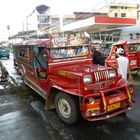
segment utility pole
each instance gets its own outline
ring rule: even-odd
[[[60,22],[60,30],[62,33],[63,29],[63,14],[61,12],[59,16]]]
[[[22,23],[22,30],[24,33],[24,28],[25,24],[24,26],[24,20]]]
[[[8,35],[8,39],[10,39],[10,25],[7,25]]]
[[[28,20],[29,16],[26,16],[26,27],[27,37],[27,39],[29,35],[28,30]]]

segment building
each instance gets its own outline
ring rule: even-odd
[[[102,12],[107,13],[108,13],[108,16],[111,17],[121,17],[125,18],[123,17],[130,18],[136,18],[137,20],[137,7],[138,9],[137,4],[132,4],[118,3],[111,3],[106,6],[100,9]]]
[[[111,3],[102,8],[97,12],[74,12],[73,14],[69,15],[64,15],[61,13],[56,12],[52,11],[50,7],[45,5],[40,5],[36,7],[35,8],[26,18],[26,33],[29,37],[30,33],[29,31],[30,31],[34,30],[34,34],[36,34],[39,32],[47,33],[65,31],[77,31],[84,30],[88,32],[93,37],[97,40],[108,41],[116,41],[120,39],[122,33],[121,32],[122,27],[135,25],[134,24],[136,23],[136,18],[139,18],[140,8],[140,6],[133,4],[134,5],[129,4],[115,3]],[[128,36],[133,36],[130,32]],[[137,35],[138,37],[138,32]]]
[[[138,4],[137,7],[137,20],[140,20],[140,4]]]
[[[136,24],[137,25],[135,25],[128,27],[121,28],[120,33],[120,40],[135,40],[140,39],[140,20],[138,20]]]
[[[75,16],[75,20],[77,21],[89,18],[95,16],[108,16],[107,13],[95,12],[75,12],[73,13]]]
[[[118,41],[120,39],[121,27],[131,26],[136,24],[136,19],[132,18],[113,17],[103,16],[94,16],[81,20],[79,20],[75,22],[64,26],[63,29],[64,32],[69,31],[85,31],[91,35],[93,39],[103,41]]]
[[[27,20],[28,18],[27,22],[28,20],[27,27],[28,25],[27,29],[30,30],[38,30],[42,32],[60,32],[61,29],[63,25],[65,25],[71,23],[75,21],[75,17],[72,13],[72,15],[62,15],[62,13],[57,13],[51,10],[51,8],[45,5],[40,5],[36,7],[30,15],[29,13]]]
[[[94,39],[104,41],[117,41],[121,39],[126,40],[126,39],[128,40],[134,38],[138,38],[140,35],[139,36],[139,31],[138,26],[139,28],[139,23],[136,24],[138,25],[131,25],[131,26],[128,24],[124,25],[127,27],[119,27],[119,23],[118,22],[118,27],[115,27],[111,29],[109,29],[102,31],[99,30],[99,31],[91,33],[91,35]],[[108,17],[113,17],[125,19],[125,17],[127,21],[127,18],[138,19],[140,19],[140,5],[135,4],[131,4],[119,2],[115,1],[117,2],[112,1],[114,2],[111,2],[105,6],[99,9],[99,12],[106,13]],[[137,28],[137,32],[136,30]]]
[[[51,13],[51,12],[48,13],[43,15],[39,15],[38,26],[38,30],[45,32],[50,32],[48,33],[53,32],[60,32],[63,26],[67,24],[71,23],[75,21],[75,16],[73,15],[63,15],[59,14],[61,15]]]

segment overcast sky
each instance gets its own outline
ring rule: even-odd
[[[24,26],[23,25],[25,24],[26,16],[30,14],[36,6],[43,4],[50,6],[51,8],[56,10],[57,11],[62,11],[63,13],[73,11],[82,11],[87,10],[94,9],[101,6],[101,5],[106,4],[104,3],[110,0],[96,0],[98,1],[92,0],[2,0],[0,6],[0,40],[6,39],[9,34],[11,35],[15,34],[19,31],[22,31]],[[10,31],[7,30],[7,25],[10,25]],[[135,1],[138,2],[139,2],[139,0]],[[113,1],[115,0],[111,0]],[[127,0],[123,0],[125,1]],[[130,1],[132,0],[128,0]]]

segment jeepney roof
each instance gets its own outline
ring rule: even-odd
[[[17,46],[21,45],[19,46],[32,45],[48,45],[48,47],[53,48],[59,47],[74,46],[80,46],[86,44],[90,44],[86,42],[88,42],[88,38],[86,37],[74,37],[70,38],[64,37],[54,37],[56,38],[42,39],[34,39],[24,40],[14,44],[13,45]]]
[[[114,45],[121,45],[127,43],[127,41],[121,40],[119,40],[119,41],[113,44]]]
[[[102,44],[106,44],[104,45],[109,44],[115,44],[117,42],[111,41],[103,41]]]
[[[23,40],[17,43],[13,44],[13,45],[17,46],[18,45],[22,45],[20,46],[24,45],[22,46],[27,45],[48,45],[50,43],[50,39],[30,39],[28,40]]]

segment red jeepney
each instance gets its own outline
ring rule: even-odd
[[[58,114],[62,121],[68,124],[74,124],[80,117],[79,115],[81,114],[83,118],[89,121],[94,121],[106,119],[119,114],[126,112],[134,107],[133,95],[134,93],[132,84],[128,83],[119,75],[118,75],[117,71],[110,67],[97,65],[93,64],[91,47],[86,38],[82,37],[75,37],[70,39],[64,38],[52,38],[45,39],[32,39],[24,41],[14,45],[14,55],[15,63],[22,75],[25,83],[26,84],[33,89],[43,97],[46,101],[45,109],[53,109],[55,108]]]
[[[117,43],[113,44],[110,52],[108,57],[107,58],[105,62],[107,66],[113,66],[115,67],[116,62],[115,57],[116,59],[116,52],[117,48],[121,48],[120,47],[124,49],[125,53],[125,56],[129,59],[131,71],[138,71],[140,68],[140,41],[138,44],[138,42],[122,41],[118,41]]]

